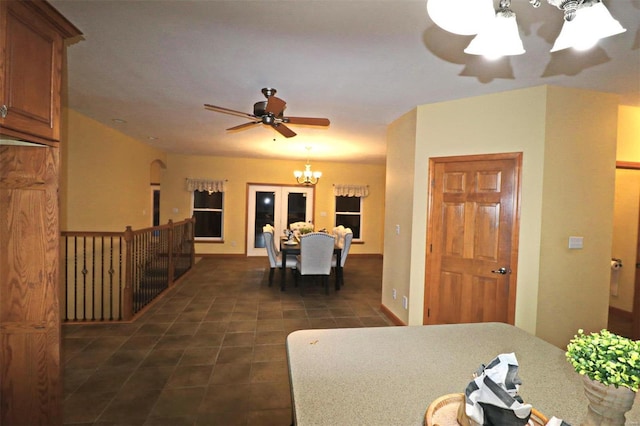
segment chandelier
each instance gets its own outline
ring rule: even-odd
[[[510,8],[511,0],[500,0],[498,10],[493,9],[493,0],[427,0],[427,10],[430,17],[438,26],[452,33],[463,35],[476,35],[464,51],[466,54],[481,55],[491,58],[524,54],[525,50],[520,37],[515,14]],[[601,0],[546,0],[549,4],[563,11],[564,17],[563,27],[550,52],[570,48],[585,50],[593,46],[601,39],[627,31],[611,15]],[[541,5],[541,0],[528,0],[535,9]]]
[[[318,171],[313,172],[311,169],[311,166],[309,162],[309,158],[307,155],[307,161],[305,165],[305,170],[301,171],[297,170],[293,172],[295,178],[298,184],[309,186],[316,185],[322,175],[322,173]],[[311,150],[311,147],[306,147],[307,152]]]

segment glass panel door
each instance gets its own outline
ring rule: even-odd
[[[247,256],[266,256],[262,231],[263,226],[270,223],[275,229],[274,238],[280,238],[288,224],[299,221],[313,221],[313,188],[294,186],[284,186],[250,185],[249,190],[248,208],[247,251]]]

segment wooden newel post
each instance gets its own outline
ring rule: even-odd
[[[131,226],[127,226],[124,234],[125,246],[125,285],[123,291],[122,302],[122,308],[123,320],[130,321],[133,316],[133,299],[132,282],[134,261],[133,257],[134,253],[133,248],[133,231]]]

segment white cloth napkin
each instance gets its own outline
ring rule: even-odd
[[[474,380],[470,382],[465,391],[465,412],[469,418],[481,425],[493,424],[486,420],[482,404],[492,405],[504,409],[511,410],[517,418],[526,423],[531,413],[532,405],[524,404],[518,394],[519,387],[522,383],[518,375],[518,363],[514,353],[497,355],[487,366],[483,365],[477,370]]]

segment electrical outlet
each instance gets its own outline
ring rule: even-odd
[[[407,296],[403,296],[402,301],[403,308],[406,310],[408,309],[408,300]]]
[[[397,292],[395,288],[393,289],[392,290],[392,296],[395,301],[397,298]]]

